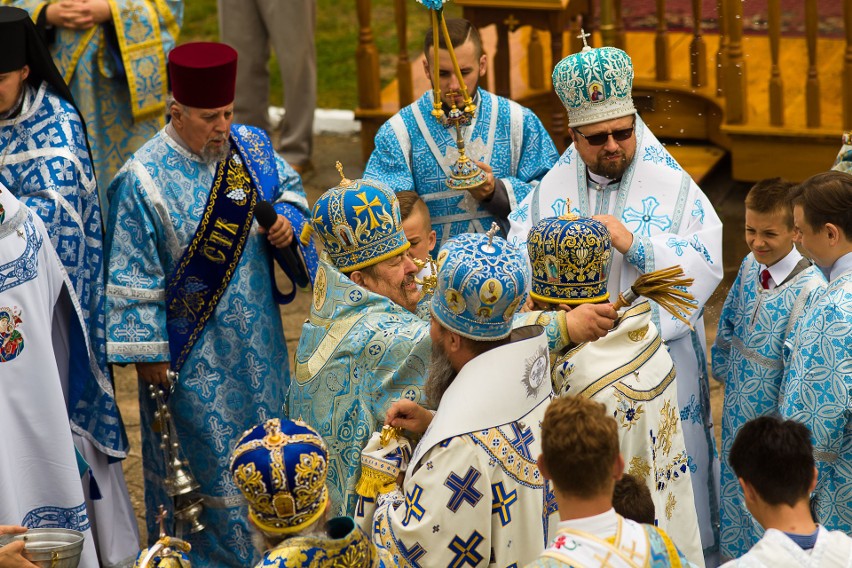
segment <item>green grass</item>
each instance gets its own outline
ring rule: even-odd
[[[318,74],[318,107],[323,108],[355,109],[357,103],[357,83],[355,53],[358,40],[358,24],[355,0],[317,0],[316,42]],[[394,79],[397,48],[394,7],[394,0],[374,0],[372,4],[372,27],[375,40],[380,56],[380,70],[383,86]],[[185,4],[184,22],[179,43],[191,41],[218,41],[218,26],[215,0],[187,0]],[[429,25],[429,15],[424,7],[412,0],[407,0],[407,42],[409,58],[413,60],[420,53],[424,34]],[[283,97],[280,77],[274,55],[269,66],[271,75],[270,100],[272,105],[280,105]],[[447,7],[447,16],[458,17],[461,11],[456,5]]]

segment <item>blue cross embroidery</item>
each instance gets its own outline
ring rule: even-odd
[[[404,543],[398,541],[397,543],[400,551],[410,565],[414,568],[421,568],[421,567],[418,561],[426,554],[426,550],[417,542],[409,548],[405,547]]]
[[[501,525],[505,527],[511,520],[511,513],[510,508],[517,500],[517,491],[513,490],[507,494],[503,482],[499,482],[491,485],[492,493],[492,514],[498,514],[501,522]]]
[[[702,243],[697,234],[693,238],[690,242],[690,245],[698,252],[702,254],[706,261],[713,265],[713,261],[706,246]]]
[[[517,220],[523,222],[527,221],[529,209],[529,204],[524,204],[511,213],[509,217],[514,220]]]
[[[691,213],[691,217],[699,217],[699,221],[703,224],[705,219],[705,212],[704,207],[699,198],[694,201],[695,207]]]
[[[408,525],[412,516],[418,521],[422,520],[425,513],[425,508],[419,503],[423,493],[423,488],[416,484],[410,493],[406,493],[405,500],[406,512],[402,523],[403,527]]]
[[[651,236],[651,227],[655,227],[661,231],[664,231],[670,227],[672,223],[670,217],[666,215],[654,215],[654,211],[660,206],[659,202],[654,196],[649,196],[642,200],[643,210],[644,211],[640,212],[631,207],[625,210],[621,217],[626,224],[635,223],[639,224],[633,232],[649,237]]]
[[[453,493],[446,506],[453,512],[457,512],[461,505],[466,501],[474,508],[478,502],[482,497],[482,493],[476,489],[475,484],[481,475],[480,472],[471,466],[463,478],[452,472],[445,481],[444,485],[450,489]]]
[[[533,433],[529,427],[522,429],[519,427],[517,422],[513,422],[510,426],[515,436],[510,442],[515,449],[525,458],[528,460],[532,460],[532,456],[528,446],[534,441]]]
[[[477,546],[485,539],[475,530],[467,541],[463,540],[459,536],[455,536],[448,547],[451,551],[455,553],[455,556],[449,564],[449,568],[459,568],[467,564],[471,566],[476,566],[483,560],[483,556],[476,551]]]
[[[684,251],[685,247],[689,246],[688,241],[679,239],[675,237],[670,237],[666,242],[667,246],[675,250],[676,256],[682,256]]]

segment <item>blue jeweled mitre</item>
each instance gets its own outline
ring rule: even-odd
[[[581,52],[570,55],[562,60],[555,66],[552,76],[554,88],[566,108],[571,128],[636,114],[632,98],[632,88],[634,73],[631,58],[622,50],[612,47],[590,48],[587,44]]]
[[[342,176],[342,168],[338,167],[342,177],[340,185],[325,191],[313,207],[311,224],[322,240],[324,248],[340,272],[347,273],[376,264],[407,250],[410,245],[403,231],[399,206],[394,192],[380,181],[361,179],[349,180]]]
[[[437,258],[438,269],[436,286],[431,303],[432,314],[445,327],[463,336],[476,340],[496,340],[506,338],[511,332],[513,315],[526,299],[529,281],[527,265],[523,253],[503,239],[494,235],[493,229],[487,234],[461,234],[449,240],[442,246]]]
[[[275,534],[288,534],[302,530],[317,521],[325,510],[329,498],[326,483],[328,458],[326,445],[318,433],[304,422],[276,419],[266,421],[245,432],[232,452],[230,470],[236,485],[248,501],[250,518],[264,531]]]
[[[530,229],[527,245],[532,271],[531,296],[536,300],[549,303],[562,303],[572,305],[606,301],[609,297],[607,286],[612,256],[611,236],[605,225],[597,220],[570,215],[543,219]]]

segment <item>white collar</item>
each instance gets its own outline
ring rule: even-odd
[[[588,178],[593,181],[602,188],[606,187],[610,184],[615,182],[615,180],[596,174],[587,168]]]
[[[835,261],[828,271],[828,281],[831,282],[847,272],[852,271],[852,251],[842,256]]]
[[[773,265],[768,267],[762,264],[759,266],[759,270],[768,269],[770,275],[776,287],[784,282],[792,272],[802,257],[801,253],[794,246],[790,252],[784,257]]]
[[[594,535],[600,538],[607,538],[615,535],[618,528],[618,515],[613,507],[603,513],[589,517],[561,521],[558,526],[558,530],[568,529],[576,531],[580,531]]]

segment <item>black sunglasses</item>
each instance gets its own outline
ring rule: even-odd
[[[635,128],[635,124],[630,127],[610,132],[601,133],[590,135],[583,134],[582,132],[575,128],[573,130],[585,139],[590,146],[601,146],[607,143],[610,134],[615,141],[624,141],[630,138]]]

